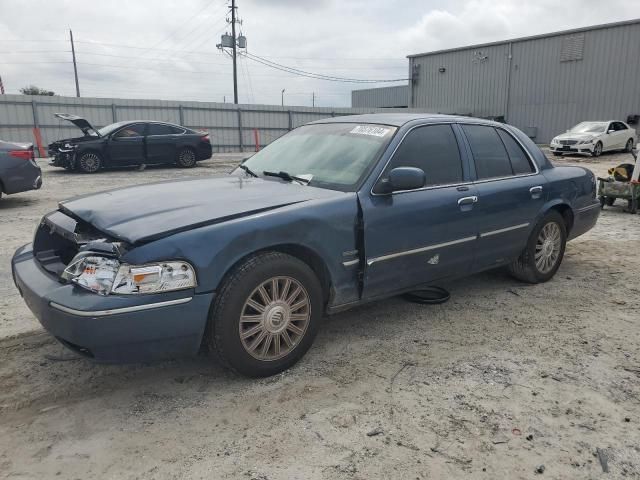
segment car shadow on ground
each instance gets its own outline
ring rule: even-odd
[[[20,207],[27,207],[35,204],[39,201],[34,198],[21,195],[22,194],[13,194],[10,196],[5,196],[4,193],[0,199],[0,211]]]
[[[270,379],[250,379],[235,374],[222,367],[213,355],[206,353],[204,347],[197,357],[142,364],[112,365],[95,363],[68,350],[45,332],[30,333],[0,342],[0,356],[5,359],[0,367],[0,376],[15,388],[0,388],[0,413],[30,406],[40,408],[55,399],[63,398],[69,402],[108,393],[125,392],[131,394],[147,390],[172,391],[179,385],[181,394],[185,394],[185,383],[192,383],[195,389],[217,390],[250,385],[254,382],[272,382],[283,377],[301,378],[334,368],[346,352],[353,350],[353,355],[357,355],[359,341],[389,342],[402,337],[407,330],[417,328],[428,332],[434,322],[445,323],[450,307],[452,312],[465,307],[465,296],[489,297],[501,294],[515,285],[524,286],[499,270],[472,276],[443,286],[452,292],[452,300],[448,304],[428,306],[408,302],[401,297],[395,297],[365,305],[325,318],[319,334],[307,355],[293,368]]]

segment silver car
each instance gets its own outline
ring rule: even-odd
[[[42,185],[42,173],[40,168],[35,162],[33,146],[32,144],[4,142],[0,140],[0,199],[3,194],[7,195],[32,190],[39,189]]]

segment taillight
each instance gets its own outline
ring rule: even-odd
[[[9,151],[9,155],[16,158],[19,158],[27,160],[34,158],[32,150],[15,150],[13,151]]]
[[[204,135],[201,137],[201,141],[208,143],[210,143],[210,137],[208,133],[205,135]]]

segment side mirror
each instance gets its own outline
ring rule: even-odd
[[[605,133],[610,134],[612,133],[616,130],[610,129]]]
[[[392,193],[398,191],[413,190],[421,188],[426,184],[426,176],[423,170],[413,167],[397,167],[390,171],[386,179],[381,180],[379,184],[379,189],[381,193]]]

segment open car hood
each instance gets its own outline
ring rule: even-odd
[[[194,178],[128,187],[74,198],[60,203],[60,210],[91,225],[100,231],[116,239],[132,244],[141,244],[179,232],[261,213],[294,204],[313,200],[344,196],[345,193],[285,182],[230,176],[215,178]]]
[[[80,129],[81,129],[86,136],[91,134],[92,131],[95,135],[100,136],[99,132],[84,118],[76,115],[64,113],[55,113],[54,116],[61,119],[66,120],[72,123]]]

